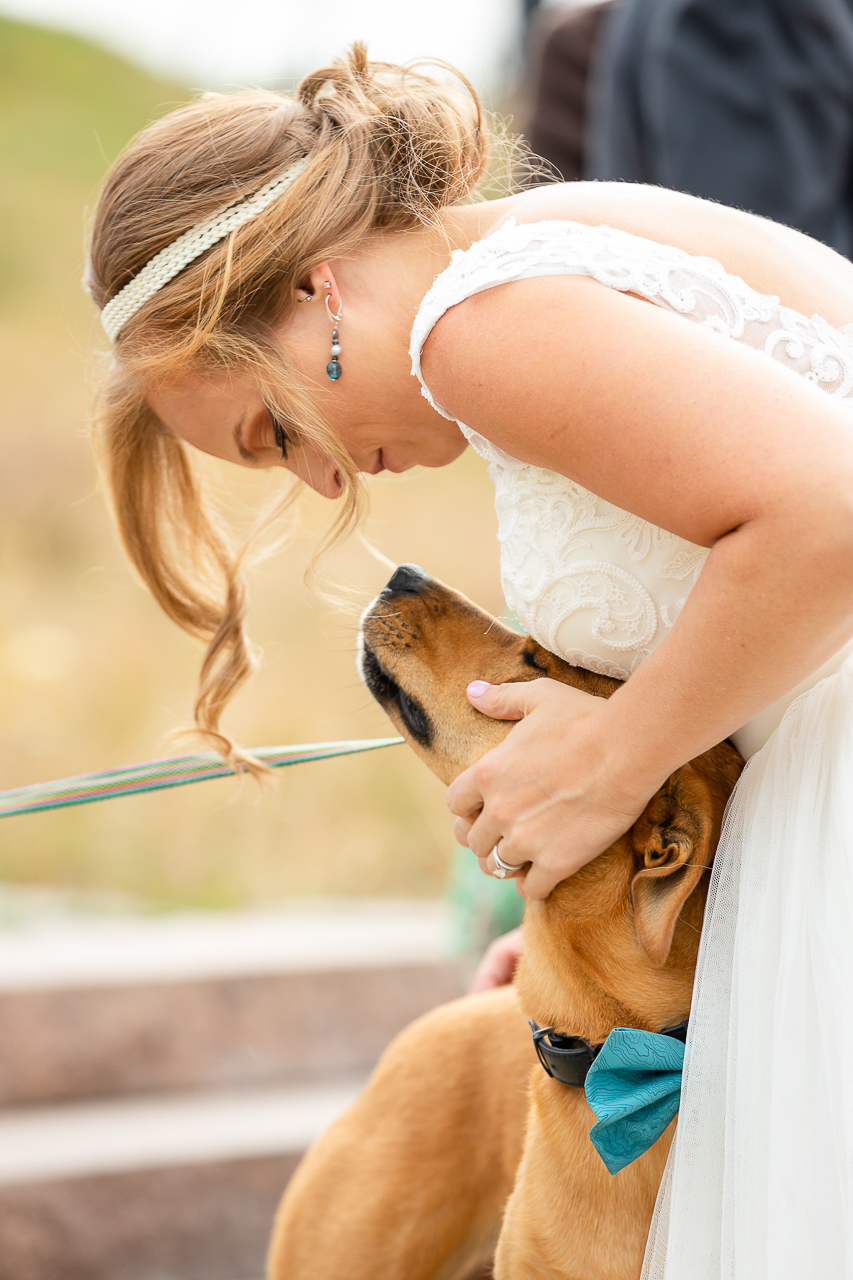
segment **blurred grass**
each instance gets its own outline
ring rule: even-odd
[[[124,568],[96,483],[84,430],[91,397],[89,351],[105,343],[92,306],[80,290],[85,215],[108,163],[150,118],[189,96],[185,88],[158,79],[76,37],[0,18],[0,574],[0,788],[176,753],[162,737],[189,716],[201,649],[170,625]],[[375,753],[286,769],[263,797],[252,786],[223,781],[0,822],[0,881],[130,895],[155,907],[233,906],[296,894],[434,895],[442,890],[453,843],[442,788],[405,747]],[[304,588],[301,575],[329,508],[313,497],[305,502],[304,529],[295,543],[255,580],[252,630],[268,655],[263,669],[228,712],[228,727],[246,745],[264,745],[388,734],[389,724],[360,687],[354,668],[355,616],[337,615]],[[393,561],[415,560],[498,614],[501,610],[492,490],[480,461],[468,453],[450,468],[375,480],[369,535]],[[354,543],[332,565],[333,576],[352,585],[366,602],[389,574]],[[255,507],[278,478],[248,475],[222,464],[221,478],[238,509]]]

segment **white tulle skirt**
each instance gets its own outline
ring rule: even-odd
[[[643,1274],[645,1280],[842,1280],[853,1278],[853,660],[795,701],[769,741],[749,762],[732,798],[716,859],[697,968],[677,1133],[656,1207]]]

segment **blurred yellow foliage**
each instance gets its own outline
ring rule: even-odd
[[[183,87],[163,82],[76,37],[0,18],[0,556],[0,788],[176,753],[163,736],[189,715],[201,649],[169,624],[124,567],[96,483],[85,437],[86,415],[92,396],[91,351],[105,342],[91,304],[81,291],[85,215],[107,165],[148,118],[189,96]],[[231,906],[294,894],[435,895],[442,887],[452,837],[441,787],[406,748],[285,769],[266,793],[229,780],[0,822],[0,880],[125,893],[156,906]],[[253,635],[266,649],[265,667],[235,702],[227,724],[241,742],[255,746],[388,734],[390,725],[361,688],[354,666],[356,615],[335,614],[304,587],[301,575],[329,508],[313,495],[304,502],[302,530],[288,551],[267,564],[254,583]],[[501,612],[492,492],[481,462],[468,453],[449,469],[375,479],[368,534],[392,561],[415,560],[497,613]],[[354,542],[329,566],[332,579],[349,584],[364,602],[382,585],[389,572]],[[239,523],[280,481],[275,475],[249,475],[222,464],[218,480]]]

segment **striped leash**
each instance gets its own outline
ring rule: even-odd
[[[234,775],[235,771],[218,753],[203,753],[150,761],[115,769],[0,791],[0,817],[72,806],[120,796],[151,791]],[[362,752],[402,743],[404,739],[396,737],[281,746],[255,749],[246,753],[272,768]]]

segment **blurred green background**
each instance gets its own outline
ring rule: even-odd
[[[87,417],[104,340],[93,306],[81,290],[86,219],[108,164],[147,121],[190,96],[186,87],[160,80],[79,38],[0,18],[0,601],[0,788],[172,754],[163,736],[189,716],[201,649],[166,620],[124,567],[97,484],[86,438]],[[406,748],[286,769],[266,793],[230,780],[0,822],[0,881],[101,893],[156,907],[231,907],[297,895],[435,896],[445,887],[453,840],[442,787]],[[387,734],[389,724],[361,688],[354,667],[357,603],[350,614],[335,613],[307,590],[301,579],[314,542],[330,512],[327,503],[306,497],[299,537],[254,580],[253,636],[266,650],[265,666],[231,706],[226,724],[248,746]],[[492,490],[482,462],[469,452],[449,468],[372,481],[372,514],[366,533],[392,561],[414,560],[499,615],[502,611]],[[331,563],[330,575],[368,601],[389,573],[354,542]],[[245,519],[280,479],[221,466],[216,474],[236,520]]]

